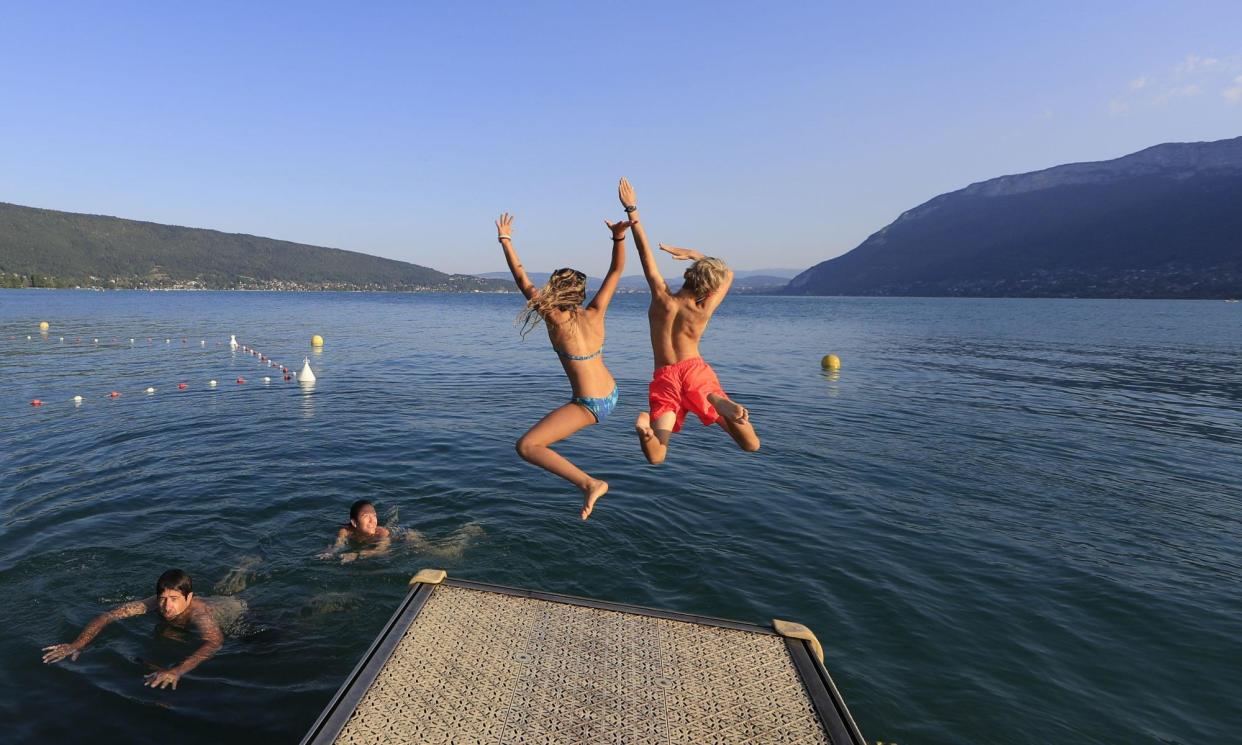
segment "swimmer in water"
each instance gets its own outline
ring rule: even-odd
[[[733,280],[733,273],[721,259],[705,256],[696,250],[659,244],[659,248],[679,260],[693,262],[684,273],[684,283],[676,292],[670,290],[660,272],[639,216],[635,191],[628,181],[622,177],[619,186],[619,198],[633,225],[632,230],[651,296],[648,314],[655,369],[649,388],[649,410],[639,413],[635,425],[642,451],[651,464],[664,463],[672,434],[680,431],[687,413],[694,413],[704,425],[719,424],[743,451],[759,451],[760,443],[747,408],[727,397],[713,369],[700,357],[699,343],[714,313],[727,295]]]
[[[156,611],[166,623],[181,629],[194,628],[203,640],[202,645],[179,665],[165,669],[159,669],[145,676],[144,686],[163,689],[170,686],[175,690],[181,677],[214,655],[223,643],[223,635],[210,605],[203,599],[194,597],[191,580],[188,574],[179,569],[169,569],[157,579],[155,596],[123,604],[93,619],[72,643],[52,645],[44,648],[43,663],[50,664],[65,659],[77,660],[82,650],[108,624],[114,621]]]
[[[388,528],[378,525],[378,515],[373,503],[364,499],[354,502],[350,509],[350,521],[339,528],[334,544],[325,551],[319,554],[317,558],[327,560],[334,558],[339,554],[341,563],[347,563],[360,559],[386,554],[391,544],[391,534]],[[356,550],[344,551],[353,543]],[[370,548],[356,548],[358,544],[368,545]]]
[[[519,438],[516,449],[521,458],[573,484],[583,495],[580,519],[588,520],[598,500],[609,490],[608,482],[592,477],[551,447],[582,429],[600,423],[616,408],[619,388],[604,363],[605,316],[624,269],[625,257],[624,243],[630,221],[604,222],[611,236],[611,262],[608,272],[592,300],[586,305],[587,278],[584,272],[570,268],[556,269],[542,288],[536,287],[527,274],[514,248],[512,236],[513,217],[505,212],[496,222],[498,238],[517,287],[527,299],[526,308],[520,316],[522,337],[542,321],[546,326],[551,344],[570,382],[572,393],[571,400],[551,411]]]

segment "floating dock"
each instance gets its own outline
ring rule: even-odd
[[[411,580],[412,589],[302,741],[303,745],[405,743],[626,743],[801,743],[866,745],[823,663],[822,648],[811,632],[800,625],[775,620],[770,627],[447,578],[442,570],[423,570]]]

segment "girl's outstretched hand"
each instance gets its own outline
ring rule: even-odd
[[[622,177],[619,183],[619,190],[618,190],[620,201],[623,207],[630,206],[636,206],[636,196],[633,188],[626,178]]]
[[[677,260],[696,260],[703,258],[703,254],[695,250],[666,245],[662,243],[658,245],[660,249],[670,254]]]
[[[498,231],[498,238],[510,237],[512,228],[513,216],[506,212],[505,212],[496,220],[496,224]]]
[[[630,229],[633,224],[631,221],[625,220],[613,223],[605,219],[604,223],[610,230],[614,239],[621,239],[625,237],[626,231]]]

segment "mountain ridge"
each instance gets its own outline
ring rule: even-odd
[[[793,279],[782,291],[789,294],[1068,297],[1235,297],[1242,292],[1242,139],[1238,138],[1204,143],[1165,143],[1108,161],[1069,164],[986,180],[937,196],[905,212],[847,254],[819,263]]]

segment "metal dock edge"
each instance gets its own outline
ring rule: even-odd
[[[463,743],[829,743],[833,745],[866,745],[822,660],[818,640],[802,626],[776,621],[772,627],[447,578],[440,570],[423,570],[411,582],[412,588],[301,742],[305,745],[426,742]]]

